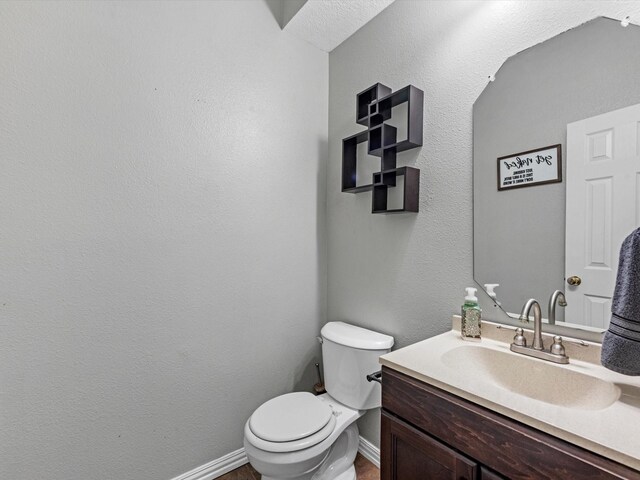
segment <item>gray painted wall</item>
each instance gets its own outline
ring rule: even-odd
[[[321,357],[315,338],[325,317],[326,252],[324,239],[328,82],[328,55],[282,32],[264,1],[246,2],[0,2],[0,396],[0,479],[169,479],[242,447],[243,424],[255,408],[271,397],[296,389],[310,389],[315,381],[313,363]]]
[[[634,24],[622,29],[618,20],[600,18],[571,30],[514,56],[505,63],[474,105],[473,113],[474,151],[474,275],[479,284],[500,283],[498,297],[506,311],[518,313],[527,299],[531,297],[546,301],[555,289],[565,290],[565,182],[497,192],[496,158],[554,144],[562,144],[563,162],[563,178],[566,179],[566,124],[640,102],[640,27]],[[557,319],[562,320],[565,309],[558,309]]]
[[[503,2],[447,1],[412,1],[398,0],[330,54],[329,141],[329,164],[327,190],[328,266],[328,319],[349,321],[394,335],[400,347],[443,332],[449,328],[451,315],[459,311],[465,287],[474,285],[472,271],[472,107],[492,74],[512,55],[598,16],[640,18],[640,4],[636,2],[569,1]],[[340,193],[341,139],[360,130],[354,119],[355,94],[376,82],[381,82],[395,89],[413,84],[425,91],[424,145],[420,150],[407,152],[398,158],[400,164],[414,165],[421,169],[421,201],[419,215],[375,216],[369,213],[371,199],[368,193],[353,195]],[[360,420],[361,434],[377,444],[379,436],[378,413],[373,411]],[[485,297],[481,297],[485,318],[505,319]]]

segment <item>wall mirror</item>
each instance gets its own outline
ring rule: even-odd
[[[508,316],[501,315],[506,323],[518,318],[523,305],[530,298],[537,298],[542,308],[544,321],[548,322],[547,305],[554,290],[565,291],[568,306],[556,308],[555,325],[544,325],[545,331],[586,338],[607,328],[621,242],[640,222],[640,40],[640,27],[630,24],[626,27],[618,20],[599,17],[523,51],[507,60],[476,101],[473,108],[474,250],[474,279],[494,300]],[[548,149],[559,145],[558,158],[550,157]],[[507,157],[510,166],[500,168],[500,157]],[[498,284],[491,294],[491,284]]]

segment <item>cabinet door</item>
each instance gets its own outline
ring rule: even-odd
[[[381,417],[381,480],[475,480],[478,467],[476,463],[457,453],[428,435],[400,420],[387,414],[383,411]]]

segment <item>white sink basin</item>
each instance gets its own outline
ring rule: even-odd
[[[441,357],[443,364],[458,371],[467,369],[478,380],[489,382],[515,393],[558,406],[586,410],[599,410],[607,408],[619,399],[621,391],[614,383],[518,354],[483,347],[479,345],[462,345],[447,351]]]

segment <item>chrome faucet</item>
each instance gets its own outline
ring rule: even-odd
[[[556,304],[562,307],[567,306],[566,298],[563,292],[559,290],[555,290],[549,300],[548,315],[548,321],[549,325],[555,325],[556,322],[555,317],[555,312]]]
[[[542,319],[541,308],[539,302],[532,298],[527,301],[523,307],[520,318],[529,321],[529,315],[532,308],[533,308],[534,322],[534,334],[533,343],[531,347],[536,350],[543,350],[544,348],[542,336]]]
[[[542,338],[542,317],[540,305],[538,301],[532,298],[527,301],[523,307],[520,319],[529,322],[529,315],[532,309],[534,317],[534,333],[532,347],[527,347],[524,335],[524,330],[520,327],[516,329],[516,334],[510,347],[511,351],[533,357],[559,363],[565,364],[569,363],[569,358],[566,356],[564,347],[562,344],[562,338],[559,336],[553,336],[554,343],[549,350],[545,350]]]

